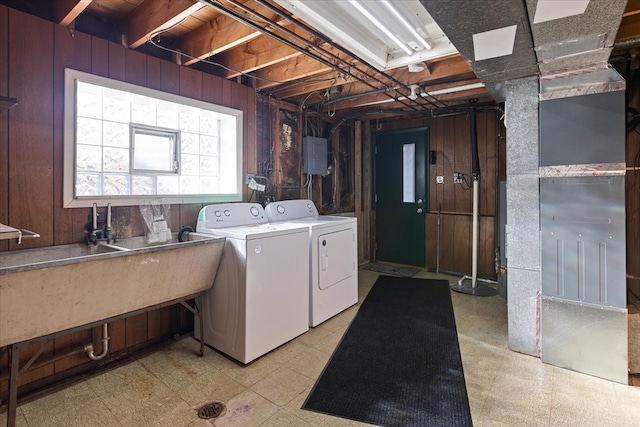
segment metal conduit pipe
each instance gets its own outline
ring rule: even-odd
[[[469,108],[478,109],[498,109],[498,106],[494,103],[473,103],[469,104],[463,104],[442,108],[427,110],[427,113],[423,110],[415,110],[409,111],[394,109],[381,109],[361,111],[344,116],[334,124],[332,126],[328,133],[328,139],[330,140],[333,134],[337,129],[341,125],[348,120],[367,115],[380,114],[397,114],[401,115],[418,114],[429,115],[433,117],[436,114],[462,112],[468,111]]]
[[[92,343],[84,345],[84,349],[90,359],[95,361],[103,359],[108,353],[109,347],[108,343],[110,339],[108,335],[108,324],[104,323],[102,326],[102,336],[101,340],[102,344],[102,352],[96,356],[94,352],[93,344]]]
[[[340,72],[354,76],[362,83],[372,88],[376,88],[368,80],[360,78],[349,71],[347,72],[339,68],[337,64],[332,63],[310,52],[311,48],[341,63],[349,69],[354,68],[353,65],[336,55],[311,43],[307,40],[281,25],[270,23],[270,26],[279,30],[301,43],[305,44],[306,48],[295,45],[295,43],[287,41],[287,45],[333,68],[338,68]],[[207,4],[230,16],[247,24],[251,22],[252,26],[262,32],[271,36],[284,43],[284,39],[263,28],[224,6],[218,2],[214,4],[211,0],[200,0],[200,2]],[[320,38],[323,42],[328,43],[325,36],[297,20],[285,14],[278,9],[266,3],[256,0],[259,3],[271,10],[275,13],[307,31],[315,37]],[[227,2],[244,11],[253,15],[263,21],[270,22],[269,18],[234,0],[227,0]],[[332,46],[350,55],[371,69],[376,69],[372,65],[364,61],[347,50],[332,43]],[[390,76],[384,73],[378,73],[402,87],[408,88],[407,86]],[[378,83],[383,84],[376,76],[357,69],[360,73],[364,74],[367,78],[374,80]],[[399,101],[407,107],[415,109],[414,105]],[[435,107],[439,107],[429,100],[425,99],[429,104]],[[394,100],[396,98],[390,95]]]

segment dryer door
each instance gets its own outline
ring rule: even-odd
[[[354,274],[355,263],[354,254],[354,241],[355,237],[352,228],[346,229],[319,235],[316,240],[318,259],[318,285],[320,289],[325,289],[344,280]]]

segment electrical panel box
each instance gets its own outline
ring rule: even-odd
[[[328,148],[327,139],[317,137],[307,136],[303,138],[303,148],[302,152],[303,156],[303,172],[307,174],[325,175],[327,172],[327,162]]]

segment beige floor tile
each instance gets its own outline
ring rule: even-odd
[[[287,367],[315,381],[320,375],[330,358],[330,354],[313,348],[309,348],[301,353],[298,357],[287,364]]]
[[[247,390],[226,403],[227,409],[225,415],[215,420],[215,427],[254,427],[259,426],[266,421],[278,411],[279,407],[273,403],[251,390]]]
[[[267,376],[272,372],[279,368],[280,364],[268,357],[261,357],[247,365],[242,365],[241,363],[230,360],[221,360],[220,371],[224,373],[246,387],[249,387]]]
[[[16,411],[16,427],[23,427],[28,426],[28,424],[20,406],[19,406]],[[5,426],[7,423],[7,411],[0,413],[0,426]],[[2,408],[5,409],[7,408]]]
[[[287,404],[306,389],[314,384],[314,380],[311,379],[286,367],[281,367],[251,387],[252,390],[279,406],[283,406]]]
[[[17,426],[149,426],[153,425],[206,427],[243,426],[281,427],[300,426],[363,427],[367,424],[300,409],[302,405],[359,308],[359,303],[248,365],[243,365],[210,348],[206,348],[205,357],[198,357],[199,342],[191,337],[185,337],[156,352],[120,366],[51,395],[21,404],[18,410]],[[640,387],[631,387],[544,364],[537,358],[508,350],[506,301],[500,297],[478,297],[451,292],[465,378],[474,426],[640,426]],[[227,413],[217,420],[201,420],[196,417],[198,405],[211,400],[222,400],[227,406]],[[359,276],[359,297],[361,302],[380,274],[361,269]],[[454,284],[460,278],[421,271],[414,277],[444,279]],[[0,415],[0,426],[6,424],[6,413]]]

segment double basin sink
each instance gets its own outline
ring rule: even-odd
[[[185,242],[179,242],[176,236],[169,242],[149,244],[144,237],[124,239],[111,244],[101,242],[96,245],[78,244],[60,245],[16,251],[0,252],[0,347],[48,335],[170,302],[191,297],[207,290],[213,285],[225,239],[189,233]]]

